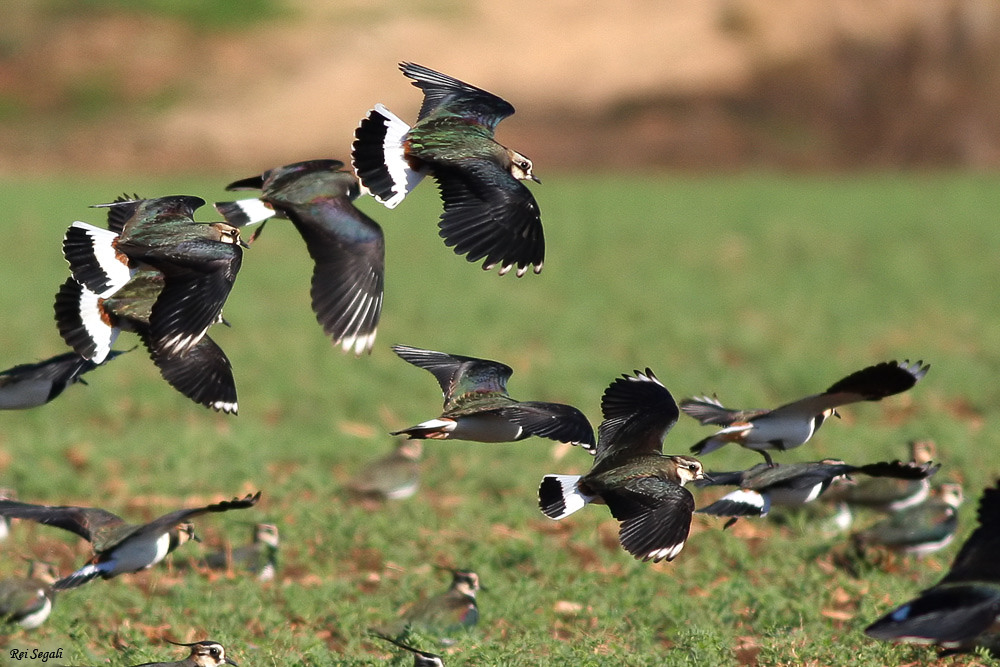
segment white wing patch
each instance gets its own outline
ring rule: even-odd
[[[564,507],[563,511],[557,514],[548,514],[546,515],[555,520],[560,520],[572,514],[581,509],[594,500],[596,497],[584,495],[578,488],[577,484],[581,477],[580,475],[546,475],[545,479],[553,480],[559,483]]]
[[[756,508],[760,512],[760,516],[766,516],[770,508],[771,504],[770,498],[766,495],[751,490],[739,489],[724,496],[720,501],[727,501]]]
[[[116,233],[81,221],[76,221],[71,224],[71,228],[83,230],[91,241],[94,258],[101,270],[105,275],[110,286],[97,295],[105,298],[115,293],[131,279],[134,273],[121,259],[112,243],[120,236]]]
[[[406,160],[403,143],[405,136],[410,130],[410,126],[379,102],[369,114],[374,112],[383,117],[386,130],[382,147],[386,168],[394,184],[392,190],[393,196],[381,202],[388,208],[395,208],[416,185],[423,179],[424,175],[412,169]]]
[[[116,327],[112,327],[103,319],[100,307],[100,297],[96,293],[81,285],[81,292],[79,304],[79,311],[81,322],[88,335],[94,343],[96,348],[91,360],[97,363],[102,363],[107,358],[120,330]]]
[[[245,218],[240,220],[242,224],[238,226],[250,225],[262,222],[275,216],[276,212],[268,203],[256,198],[233,201],[233,203],[241,212]]]

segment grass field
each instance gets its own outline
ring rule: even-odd
[[[744,521],[723,533],[722,520],[696,515],[691,539],[674,563],[637,563],[616,544],[617,525],[605,507],[593,506],[557,524],[537,511],[536,488],[543,474],[588,471],[591,457],[538,438],[512,444],[428,443],[421,493],[373,510],[350,501],[340,489],[354,471],[395,444],[387,433],[438,414],[441,396],[431,375],[396,358],[388,346],[399,343],[504,361],[516,370],[509,387],[513,397],[575,404],[597,424],[602,390],[618,375],[649,366],[677,398],[710,392],[736,407],[768,407],[821,390],[847,373],[888,358],[924,359],[933,368],[911,392],[878,403],[848,406],[809,443],[778,458],[782,462],[837,457],[856,463],[903,457],[908,439],[933,438],[944,466],[936,479],[965,483],[962,538],[971,531],[978,493],[1000,473],[1000,457],[993,437],[1000,424],[1000,307],[996,290],[1000,179],[991,175],[873,175],[833,177],[540,174],[544,185],[534,186],[545,224],[548,257],[543,273],[519,278],[486,273],[452,253],[435,234],[439,203],[429,183],[394,211],[360,202],[387,232],[387,285],[382,322],[373,355],[355,359],[330,346],[308,308],[310,261],[292,226],[275,221],[248,253],[224,314],[233,326],[211,332],[233,361],[240,394],[239,417],[219,416],[184,399],[163,382],[141,348],[88,375],[89,386],[74,386],[47,407],[1,415],[0,481],[31,503],[99,505],[136,520],[261,489],[265,497],[255,509],[201,518],[195,524],[205,544],[187,544],[158,568],[67,592],[43,627],[0,639],[5,648],[61,648],[67,665],[127,664],[184,657],[164,640],[216,639],[240,665],[357,665],[383,662],[396,653],[365,635],[367,628],[390,623],[413,600],[445,589],[449,577],[433,565],[475,569],[483,580],[479,625],[447,650],[423,634],[413,640],[458,665],[871,665],[922,663],[935,657],[931,649],[879,644],[860,632],[867,624],[942,576],[958,545],[930,557],[862,567],[860,576],[839,566],[847,538],[825,536],[806,517]],[[0,244],[0,368],[65,352],[53,322],[51,297],[68,272],[59,245],[71,220],[104,221],[88,204],[109,201],[122,191],[149,196],[183,193],[223,200],[222,186],[246,173],[164,181],[137,179],[7,181],[0,190],[4,244]],[[243,542],[249,521],[278,522],[283,537],[279,577],[269,584],[177,568],[225,540]],[[1,547],[3,576],[21,572],[25,555],[53,559],[66,573],[87,558],[86,544],[50,528],[18,523]],[[664,444],[665,453],[683,453],[708,430],[683,416]],[[704,458],[707,469],[743,469],[760,461],[756,453],[727,447]],[[699,506],[720,494],[694,489]],[[971,655],[949,664],[976,664],[986,659]],[[138,342],[124,333],[119,349]]]

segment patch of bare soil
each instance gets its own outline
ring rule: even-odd
[[[124,16],[83,16],[45,30],[45,38],[0,61],[0,85],[38,113],[0,125],[0,168],[26,170],[51,168],[161,171],[201,168],[256,171],[277,164],[316,156],[347,157],[354,126],[375,102],[382,102],[405,118],[414,118],[421,97],[395,67],[402,60],[420,62],[497,93],[513,103],[519,112],[499,127],[499,138],[546,168],[649,167],[736,168],[751,165],[822,167],[945,165],[986,166],[1000,163],[1000,71],[1000,6],[993,0],[783,0],[609,0],[600,4],[572,0],[487,2],[479,0],[398,3],[349,1],[325,4],[300,0],[292,17],[235,34],[211,34],[165,20]],[[88,103],[88,97],[109,97],[115,104],[92,118],[68,117],[64,109]]]

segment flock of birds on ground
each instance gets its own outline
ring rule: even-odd
[[[384,239],[380,226],[352,204],[364,192],[393,209],[429,173],[437,183],[444,208],[438,224],[444,242],[472,262],[518,275],[542,270],[545,249],[538,205],[523,180],[535,180],[530,160],[494,141],[495,127],[515,109],[497,96],[421,65],[402,63],[400,69],[423,93],[423,102],[413,127],[377,104],[355,131],[351,170],[335,159],[312,160],[283,166],[231,184],[228,189],[260,191],[254,198],[215,204],[224,222],[196,222],[193,214],[206,203],[197,196],[124,197],[107,204],[107,228],[75,221],[64,235],[63,252],[72,273],[55,295],[57,329],[73,351],[36,364],[19,365],[0,374],[0,409],[32,408],[51,401],[81,376],[122,353],[111,349],[121,331],[136,333],[165,381],[193,402],[233,415],[239,410],[233,371],[225,352],[206,334],[213,324],[225,323],[221,312],[242,264],[244,226],[260,224],[250,241],[255,241],[269,218],[286,218],[297,228],[314,263],[310,298],[318,321],[333,343],[357,354],[372,351],[380,315],[384,282]],[[596,432],[582,412],[571,405],[512,399],[505,387],[514,370],[494,361],[396,344],[396,355],[435,376],[445,398],[441,414],[392,434],[407,436],[392,453],[361,471],[350,486],[355,493],[390,499],[406,498],[416,492],[423,439],[511,442],[535,436],[578,445],[593,456],[592,470],[583,475],[551,474],[543,477],[537,493],[541,512],[558,521],[591,504],[604,504],[619,523],[620,547],[641,561],[672,561],[683,551],[695,512],[728,518],[725,528],[741,517],[764,517],[776,506],[800,506],[823,497],[834,500],[848,526],[850,509],[863,507],[885,513],[885,520],[853,536],[859,550],[875,545],[923,554],[945,547],[955,535],[962,488],[946,484],[932,494],[929,480],[938,470],[930,443],[912,443],[909,460],[855,464],[832,460],[779,464],[770,455],[804,445],[844,405],[887,398],[911,389],[930,369],[920,361],[884,361],[851,373],[823,391],[769,410],[732,410],[708,395],[676,401],[648,367],[610,382],[601,400],[602,420]],[[30,630],[46,621],[57,592],[152,567],[195,535],[191,520],[202,515],[255,507],[262,493],[169,513],[145,524],[131,524],[106,509],[21,503],[8,491],[0,502],[0,538],[5,537],[12,519],[28,520],[70,531],[92,544],[93,558],[65,577],[44,563],[32,563],[27,578],[0,580],[0,619]],[[1000,574],[993,555],[1000,544],[1000,488],[986,488],[979,505],[979,524],[940,583],[870,625],[864,632],[878,639],[937,644],[943,651],[964,651],[996,641],[991,629],[1000,616]],[[412,607],[396,624],[371,633],[413,654],[415,665],[444,665],[442,658],[406,643],[408,630],[418,627],[445,635],[478,622],[479,577],[471,570],[453,570],[449,590]],[[759,452],[765,461],[745,471],[707,472],[698,457],[663,454],[663,441],[682,413],[718,430],[689,448],[699,457],[731,444]],[[249,545],[208,556],[201,565],[214,568],[242,567],[264,581],[275,576],[278,528],[257,523]],[[202,667],[235,664],[216,641],[183,644],[191,654],[179,662],[150,664]],[[736,489],[698,510],[686,483]]]

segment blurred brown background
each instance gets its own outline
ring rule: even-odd
[[[223,168],[239,174],[310,157],[347,157],[353,128],[367,110],[379,101],[411,121],[422,97],[395,68],[400,60],[416,61],[492,91],[512,102],[519,112],[500,126],[497,138],[533,158],[540,174],[552,169],[676,167],[706,169],[756,167],[843,169],[862,167],[996,167],[1000,159],[1000,2],[989,0],[510,0],[337,1],[281,0],[4,0],[0,9],[0,172],[141,170],[150,173]]]

